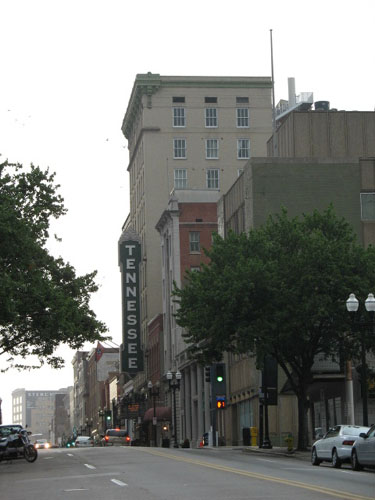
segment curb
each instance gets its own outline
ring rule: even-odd
[[[250,448],[246,447],[241,449],[245,453],[252,453],[260,455],[260,454],[268,456],[280,456],[285,457],[292,458],[305,461],[310,461],[310,452],[308,451],[304,452],[300,452],[296,450],[290,452],[279,449],[270,449]]]

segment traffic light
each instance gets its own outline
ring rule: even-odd
[[[105,421],[107,426],[111,424],[112,417],[111,414],[111,410],[106,410],[105,413]]]
[[[211,382],[211,366],[206,366],[204,369],[205,377],[205,381],[209,383]]]
[[[213,379],[214,387],[216,394],[226,394],[225,368],[225,364],[223,363],[219,363],[214,365],[213,366]]]
[[[226,399],[225,395],[217,395],[216,398],[216,408],[219,409],[224,409],[226,405]]]
[[[225,363],[218,363],[213,365],[212,370],[212,408],[219,410],[225,409],[226,405],[226,390],[225,367]]]
[[[216,367],[216,380],[219,384],[220,383],[224,382],[224,377],[225,373],[224,368],[225,368],[224,364],[217,364]]]

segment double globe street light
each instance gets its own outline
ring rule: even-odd
[[[351,293],[346,302],[347,311],[351,314],[353,332],[356,329],[357,325],[360,332],[361,346],[360,350],[361,360],[361,387],[363,406],[363,425],[368,427],[368,388],[366,356],[366,332],[370,331],[373,335],[374,329],[375,297],[372,293],[369,293],[365,303],[365,307],[369,317],[369,321],[368,322],[362,319],[360,315],[358,318],[356,314],[359,308],[359,302],[354,293]]]
[[[156,398],[159,397],[160,391],[160,387],[158,381],[154,386],[151,381],[148,381],[148,388],[151,399],[152,397],[153,403],[153,436],[154,446],[157,447],[157,424],[156,405]]]
[[[176,390],[180,390],[180,385],[182,374],[178,371],[174,373],[168,371],[166,375],[169,385],[169,389],[172,390],[173,398],[174,418],[173,429],[174,447],[177,448],[179,447],[177,439],[177,423],[176,400]]]

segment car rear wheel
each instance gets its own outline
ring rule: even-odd
[[[353,470],[358,471],[362,470],[362,467],[358,460],[358,458],[357,453],[355,449],[352,450],[351,459],[351,465]]]
[[[317,466],[319,466],[321,462],[322,461],[318,458],[316,449],[315,446],[312,450],[311,461],[312,465]]]
[[[332,454],[332,466],[335,468],[340,468],[342,464],[342,463],[339,457],[338,458],[337,450],[335,449],[333,449]]]

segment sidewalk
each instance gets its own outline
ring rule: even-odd
[[[281,456],[293,458],[308,461],[310,461],[311,457],[311,451],[307,450],[308,451],[302,451],[294,450],[289,452],[286,447],[272,447],[272,449],[268,449],[260,448],[256,446],[245,446],[247,447],[242,447],[242,451],[246,453],[251,453],[262,454],[268,456]]]
[[[218,452],[223,451],[229,451],[233,450],[237,451],[241,451],[245,453],[250,453],[267,456],[280,456],[297,459],[310,462],[311,458],[311,450],[301,451],[294,450],[288,453],[287,447],[272,447],[271,449],[261,448],[257,446],[238,446],[224,446],[212,447],[196,448],[199,449],[203,449],[210,450]]]

